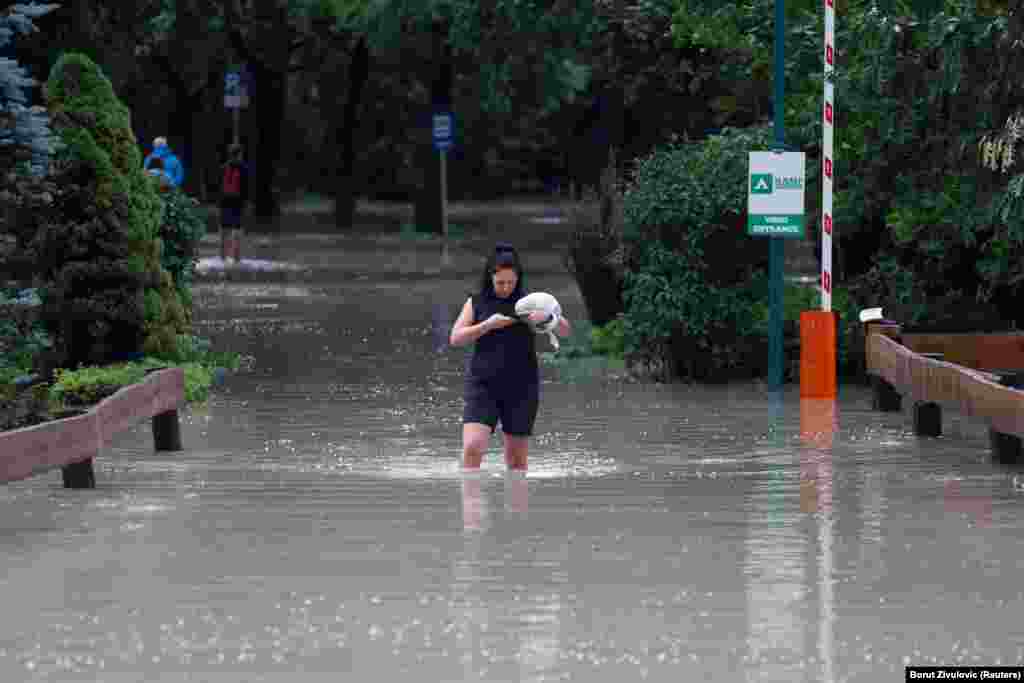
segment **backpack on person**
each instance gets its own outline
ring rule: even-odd
[[[240,197],[242,192],[242,170],[240,165],[230,163],[225,166],[222,182],[222,192],[225,197]]]

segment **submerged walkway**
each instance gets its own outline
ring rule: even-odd
[[[414,260],[437,254],[397,242],[300,238],[275,240],[266,259],[318,265],[317,277],[275,281],[205,281],[196,290],[198,332],[250,358],[208,405],[183,412],[183,453],[155,454],[146,427],[126,434],[96,463],[97,489],[67,492],[56,473],[0,487],[0,679],[7,681],[598,681],[900,681],[906,664],[1023,664],[1024,648],[1018,626],[1024,603],[1017,568],[1024,560],[1024,490],[1018,470],[990,463],[985,428],[951,415],[940,439],[918,440],[905,413],[873,413],[867,387],[843,386],[838,402],[800,402],[794,386],[776,403],[756,383],[719,387],[635,384],[607,378],[592,368],[543,369],[542,405],[526,477],[505,475],[495,439],[482,475],[465,477],[458,468],[463,351],[444,348],[447,327],[476,277],[469,265],[431,275],[414,272]],[[554,292],[574,321],[583,317],[578,291],[551,255],[528,249],[531,288]]]

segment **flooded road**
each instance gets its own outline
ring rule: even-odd
[[[873,413],[867,389],[848,385],[837,402],[801,402],[794,386],[776,402],[757,384],[711,387],[639,384],[543,366],[541,407],[526,476],[505,474],[497,437],[478,475],[460,473],[462,350],[445,348],[448,328],[476,278],[477,253],[456,252],[451,269],[431,266],[438,251],[428,245],[308,238],[253,246],[255,257],[317,266],[316,276],[200,284],[196,291],[198,333],[252,358],[207,405],[183,414],[184,453],[154,454],[147,424],[123,436],[96,462],[97,490],[63,491],[59,471],[0,488],[0,681],[682,681],[901,681],[906,664],[1024,664],[1024,581],[1024,481],[1015,470],[990,463],[982,427],[947,415],[943,439],[914,438],[907,415]],[[553,292],[574,322],[585,317],[579,294],[551,252],[525,252],[529,288]]]

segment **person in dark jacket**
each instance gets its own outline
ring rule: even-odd
[[[478,294],[469,296],[453,326],[449,341],[451,345],[457,347],[475,343],[468,365],[465,384],[463,424],[463,467],[469,471],[479,468],[491,435],[500,421],[503,433],[505,462],[510,470],[526,470],[528,449],[539,404],[539,367],[536,354],[534,330],[527,321],[516,318],[515,303],[526,294],[523,270],[517,251],[508,243],[498,243],[485,265]],[[559,336],[568,336],[572,330],[569,322],[563,318],[554,329]],[[538,310],[530,314],[529,322],[540,323],[548,316]]]
[[[178,157],[172,152],[167,143],[166,137],[156,137],[153,143],[153,151],[144,159],[144,170],[150,170],[153,161],[159,159],[162,163],[162,167],[171,183],[174,187],[180,187],[184,179],[184,169]]]
[[[232,257],[237,263],[240,259],[241,244],[243,228],[242,219],[249,196],[249,169],[244,159],[243,147],[235,142],[229,149],[229,158],[222,168],[221,215],[221,257],[225,260]]]

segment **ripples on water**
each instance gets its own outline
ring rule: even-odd
[[[0,489],[1,594],[6,616],[0,635],[0,676],[4,680],[367,680],[638,680],[863,681],[901,678],[905,664],[1020,664],[1024,646],[1015,635],[1024,602],[1016,570],[1022,557],[1021,515],[1024,487],[1015,470],[989,464],[983,430],[954,418],[942,440],[918,440],[903,415],[872,414],[866,389],[847,387],[838,405],[801,403],[793,392],[774,404],[756,385],[727,387],[647,386],[576,377],[571,384],[546,367],[541,410],[526,477],[504,472],[497,435],[481,473],[466,476],[459,467],[462,351],[438,350],[439,317],[428,286],[374,287],[371,309],[351,286],[210,286],[197,294],[209,316],[200,323],[215,340],[255,356],[254,368],[233,377],[210,403],[185,413],[185,453],[155,456],[146,426],[120,437],[98,462],[96,491],[63,491],[56,472]],[[447,287],[456,312],[461,289]],[[568,311],[582,310],[580,301],[566,298]]]

